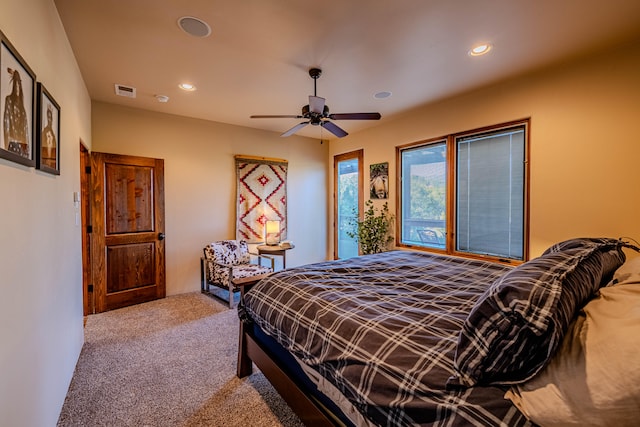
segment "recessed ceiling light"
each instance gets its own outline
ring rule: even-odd
[[[196,89],[195,85],[188,83],[182,83],[178,86],[183,90],[188,91],[195,91]]]
[[[486,44],[480,44],[473,47],[468,53],[471,56],[479,56],[483,55],[487,53],[492,49],[492,45],[490,44],[484,43]]]
[[[392,96],[392,92],[388,91],[382,91],[375,94],[374,93],[374,98],[379,99],[383,99],[388,98]]]
[[[211,33],[211,29],[209,25],[205,22],[198,18],[193,17],[189,16],[186,16],[179,18],[178,23],[179,27],[188,34],[197,37],[203,38],[209,36]]]

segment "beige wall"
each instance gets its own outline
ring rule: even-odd
[[[568,238],[583,236],[629,236],[640,240],[640,222],[637,217],[640,206],[640,187],[638,178],[640,147],[637,127],[640,111],[640,42],[594,57],[530,75],[450,99],[427,105],[401,117],[330,144],[330,163],[335,155],[364,147],[365,182],[368,182],[368,168],[370,164],[388,161],[390,169],[390,208],[395,211],[396,184],[395,146],[527,117],[531,118],[530,256],[537,256],[552,243]]]
[[[287,267],[325,260],[327,251],[327,171],[328,143],[320,144],[319,140],[294,136],[283,139],[276,133],[117,106],[112,104],[94,102],[93,107],[93,151],[159,158],[165,159],[166,258],[167,262],[167,295],[200,290],[199,262],[203,246],[214,240],[235,238],[235,208],[236,178],[234,154],[281,158],[288,160],[288,209],[289,229],[288,238],[297,246],[287,254]]]
[[[297,245],[288,258],[290,266],[322,260],[331,254],[331,172],[333,155],[360,148],[365,149],[365,166],[389,160],[392,186],[391,205],[395,200],[395,146],[436,136],[531,116],[531,254],[536,255],[552,242],[578,235],[640,236],[640,224],[637,220],[640,197],[637,174],[640,146],[635,125],[640,114],[640,43],[606,54],[426,106],[399,118],[388,118],[377,128],[327,144],[303,137],[280,138],[277,134],[96,103],[92,106],[52,0],[3,0],[0,4],[0,27],[61,106],[61,176],[53,176],[0,159],[0,294],[0,426],[55,426],[83,342],[82,319],[80,228],[76,223],[77,208],[73,204],[73,192],[79,191],[79,140],[93,150],[164,158],[166,170],[167,260],[168,294],[198,290],[198,261],[203,244],[212,240],[234,236],[234,153],[289,159],[290,237]]]
[[[43,83],[61,107],[61,175],[54,176],[4,160],[0,161],[0,426],[52,426],[56,423],[83,342],[80,228],[75,222],[77,210],[73,203],[73,192],[79,191],[79,140],[83,140],[88,147],[91,143],[90,100],[52,0],[1,0],[0,5],[0,28],[36,74],[37,80]]]

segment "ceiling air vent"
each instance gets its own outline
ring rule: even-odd
[[[116,95],[125,97],[134,98],[136,97],[136,89],[132,87],[124,86],[126,85],[115,84],[115,91]]]

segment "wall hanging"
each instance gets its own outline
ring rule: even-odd
[[[288,164],[287,160],[251,156],[237,155],[235,159],[237,175],[237,202],[236,225],[236,238],[245,240],[250,243],[258,243],[265,242],[266,221],[279,221],[279,236],[272,236],[278,240],[286,239],[287,229],[287,174]]]

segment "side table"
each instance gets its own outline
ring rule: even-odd
[[[282,247],[279,245],[258,245],[257,250],[259,255],[265,254],[282,256],[283,262],[283,269],[286,269],[286,251],[294,248],[296,246],[292,245],[287,247]]]

